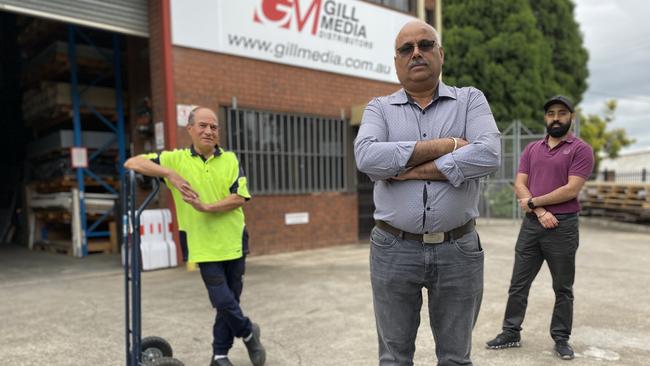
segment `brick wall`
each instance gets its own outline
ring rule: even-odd
[[[398,85],[244,58],[179,47],[173,47],[173,71],[176,103],[204,105],[215,109],[225,106],[231,106],[232,97],[236,96],[239,107],[281,112],[309,114],[339,118],[343,109],[348,117],[350,106],[367,103],[373,96],[389,94],[398,89]],[[245,207],[253,254],[262,254],[348,243],[357,241],[358,230],[357,197],[356,192],[346,193],[319,193],[295,196],[256,196]],[[159,68],[155,49],[160,46],[151,39],[152,94],[154,102],[162,100],[160,85],[156,80],[162,74],[154,75]],[[284,214],[292,212],[309,212],[310,224],[294,225],[284,225]],[[179,127],[177,131],[177,146],[187,146],[190,142],[184,127]],[[160,106],[154,106],[154,116],[161,112]]]
[[[339,193],[327,192],[307,195],[275,196],[256,196],[245,205],[245,214],[250,237],[250,246],[252,254],[266,254],[294,250],[311,249],[331,245],[351,243],[357,241],[357,202],[355,193]],[[309,212],[309,224],[285,225],[285,214],[294,212]]]

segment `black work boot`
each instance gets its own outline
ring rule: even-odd
[[[226,356],[225,358],[213,359],[210,365],[211,366],[234,366]]]
[[[564,360],[572,360],[574,357],[574,352],[572,348],[569,344],[568,341],[556,341],[554,349],[558,357]]]
[[[266,356],[265,348],[263,346],[260,340],[261,333],[259,325],[253,322],[252,327],[252,337],[247,341],[243,341],[246,347],[251,361],[254,366],[263,366],[265,362]]]
[[[488,349],[500,349],[516,347],[520,347],[520,336],[507,333],[502,333],[498,335],[493,339],[487,342],[485,347]]]

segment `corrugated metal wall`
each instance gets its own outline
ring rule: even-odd
[[[0,10],[24,14],[92,27],[103,29],[115,32],[146,37],[148,36],[148,16],[146,0],[0,0]]]

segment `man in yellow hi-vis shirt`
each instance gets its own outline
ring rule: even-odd
[[[213,353],[211,366],[233,366],[226,356],[236,337],[242,337],[254,366],[262,366],[265,362],[265,350],[260,341],[260,327],[243,314],[239,301],[243,286],[242,278],[245,271],[245,257],[248,250],[248,235],[246,231],[242,205],[251,197],[247,189],[247,182],[235,153],[225,151],[218,146],[219,139],[218,120],[216,114],[207,107],[195,107],[189,115],[187,129],[192,141],[192,147],[136,156],[126,160],[125,167],[145,175],[163,178],[170,189],[175,203],[180,233],[180,242],[184,254],[190,262],[198,263],[211,302],[217,311],[213,332]]]

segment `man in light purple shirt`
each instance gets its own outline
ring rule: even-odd
[[[583,185],[592,173],[594,161],[592,148],[569,131],[575,116],[572,102],[564,96],[554,96],[544,104],[547,138],[529,144],[522,154],[515,184],[515,190],[521,208],[526,212],[515,248],[515,261],[503,325],[503,332],[486,344],[488,349],[500,349],[520,346],[520,333],[525,314],[529,290],[543,262],[547,262],[553,281],[555,304],[549,333],[555,342],[555,351],[558,357],[567,360],[573,359],[574,353],[568,342],[571,333],[573,312],[573,286],[575,271],[575,257],[578,246],[578,214],[580,207],[577,197]]]
[[[445,55],[438,34],[431,26],[421,21],[406,23],[396,38],[394,60],[398,78],[403,88],[391,95],[375,98],[366,107],[358,135],[355,140],[355,156],[358,168],[374,181],[375,225],[371,234],[370,264],[374,306],[379,345],[379,366],[412,366],[415,347],[415,340],[420,321],[423,288],[427,288],[430,323],[436,346],[438,365],[470,365],[471,335],[480,307],[483,289],[483,268],[484,254],[474,227],[479,197],[479,178],[495,172],[500,164],[500,135],[486,99],[482,92],[472,87],[462,88],[447,86],[439,79]]]

